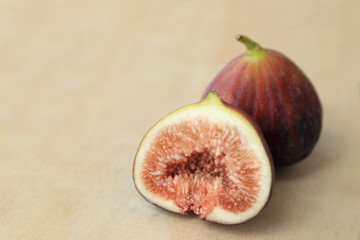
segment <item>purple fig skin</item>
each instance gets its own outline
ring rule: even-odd
[[[264,49],[259,46],[259,50],[252,51],[251,54],[257,54],[256,51],[262,51],[255,57],[245,53],[235,58],[217,75],[204,92],[202,99],[207,96],[208,92],[215,91],[219,93],[223,101],[247,112],[255,121],[260,127],[270,148],[274,161],[275,167],[284,167],[295,163],[305,158],[311,153],[319,138],[322,125],[322,108],[316,92],[310,81],[305,75],[292,61],[282,54],[274,50],[268,49]]]

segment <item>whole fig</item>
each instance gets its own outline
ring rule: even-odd
[[[273,156],[274,163],[276,167],[281,167],[293,164],[305,158],[310,154],[318,140],[320,135],[322,123],[322,108],[316,92],[310,81],[300,69],[289,59],[279,52],[274,50],[263,48],[257,43],[247,37],[242,35],[237,35],[237,40],[244,43],[247,48],[247,52],[237,57],[230,62],[225,67],[215,78],[207,88],[203,95],[204,99],[210,91],[214,91],[218,92],[224,101],[248,113],[259,125],[264,135]]]

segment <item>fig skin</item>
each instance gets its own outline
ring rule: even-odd
[[[215,91],[219,93],[224,101],[248,113],[259,125],[263,133],[271,151],[274,161],[275,167],[284,167],[295,163],[307,157],[311,152],[315,146],[319,138],[322,126],[322,109],[320,101],[315,90],[310,81],[306,76],[293,62],[280,52],[270,49],[261,48],[259,44],[244,36],[238,35],[237,40],[244,43],[248,49],[247,53],[244,53],[234,59],[217,75],[204,92],[202,99],[211,91]]]
[[[210,96],[211,94],[216,96],[215,98],[221,99],[221,102],[225,108],[225,106],[243,117],[250,124],[257,134],[266,154],[269,161],[269,168],[271,177],[270,184],[270,188],[269,194],[266,199],[266,201],[262,208],[257,211],[256,214],[248,218],[244,219],[240,222],[233,222],[235,223],[221,221],[212,219],[212,220],[205,218],[204,221],[220,224],[227,225],[237,225],[245,223],[252,220],[258,216],[268,204],[272,196],[273,187],[275,179],[275,172],[273,160],[271,153],[264,136],[260,128],[257,124],[247,113],[242,110],[235,107],[223,101],[217,92],[212,91],[208,95]],[[177,110],[169,114],[165,117],[161,119],[152,126],[145,135],[142,140],[137,150],[134,161],[133,166],[132,172],[132,176],[136,191],[148,202],[160,208],[168,211],[173,212],[157,203],[156,201],[152,201],[147,198],[138,187],[137,182],[135,171],[136,165],[136,161],[139,151],[142,146],[141,144],[154,127],[158,124],[164,121],[167,121],[167,117],[177,112],[186,111],[188,108],[197,107],[203,104],[204,100],[194,104],[188,105]],[[212,104],[217,101],[209,100],[210,104]]]

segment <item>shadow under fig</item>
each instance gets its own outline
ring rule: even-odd
[[[330,131],[323,131],[323,132],[318,142],[313,151],[309,156],[301,161],[290,166],[284,168],[276,169],[275,173],[275,177],[276,181],[285,181],[294,180],[299,178],[303,178],[309,175],[316,174],[316,172],[324,170],[342,157],[347,150],[346,139]]]

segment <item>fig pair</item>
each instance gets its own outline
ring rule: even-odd
[[[245,222],[257,216],[266,205],[270,197],[274,174],[273,166],[282,167],[298,162],[310,154],[320,135],[322,119],[322,111],[319,99],[314,88],[308,79],[297,66],[282,54],[276,51],[264,48],[247,37],[240,35],[236,38],[247,46],[247,52],[235,58],[218,74],[205,91],[201,102],[186,106],[175,111],[162,119],[147,132],[139,147],[134,161],[133,176],[136,189],[148,201],[167,210],[184,214],[193,212],[203,219],[225,224],[235,224]]]

